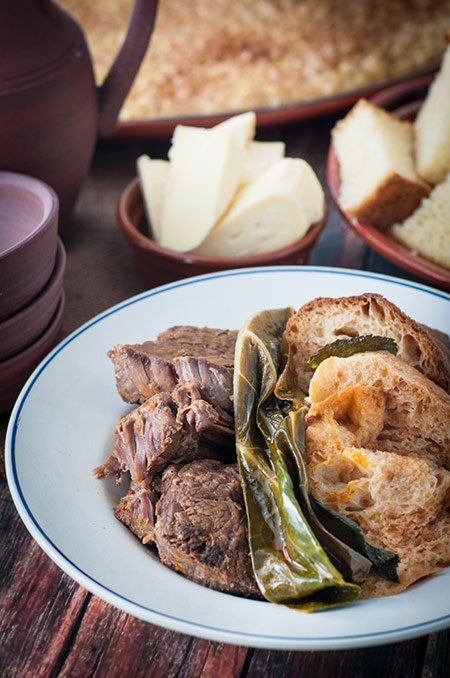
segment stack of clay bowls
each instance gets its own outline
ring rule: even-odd
[[[58,219],[58,200],[53,190],[41,181],[28,176],[0,171],[0,414],[7,411],[12,407],[21,388],[35,367],[57,342],[60,334],[64,304],[63,283],[66,259],[64,248],[57,235]]]

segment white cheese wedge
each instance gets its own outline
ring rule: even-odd
[[[165,188],[167,183],[169,172],[169,162],[164,160],[151,159],[148,155],[142,155],[137,160],[137,170],[141,185],[144,201],[144,205],[154,238],[158,243],[160,240],[160,224]]]
[[[216,131],[221,134],[225,134],[232,138],[237,145],[245,147],[253,140],[256,129],[256,116],[254,112],[248,112],[234,116],[215,126],[209,129]],[[168,152],[169,159],[172,159],[173,150],[177,143],[180,136],[185,128],[202,130],[206,131],[206,128],[196,128],[183,125],[178,125],[174,131],[171,142],[171,147]]]
[[[290,244],[304,236],[310,225],[323,217],[324,209],[324,195],[319,182],[311,167],[304,160],[284,158],[271,167],[252,183],[240,190],[229,210],[200,246],[196,248],[195,254],[208,256],[237,257],[259,254],[279,249]]]
[[[240,183],[243,185],[250,183],[256,179],[270,167],[283,158],[285,154],[285,146],[284,142],[265,142],[253,141],[248,145],[242,174]]]
[[[178,126],[174,135],[175,142],[172,149],[169,175],[166,188],[161,218],[160,239],[161,245],[180,252],[189,251],[200,245],[228,207],[237,189],[245,155],[245,149],[234,141],[231,135],[218,134],[211,130]]]
[[[229,134],[239,145],[245,146],[254,138],[256,130],[256,115],[252,110],[244,113],[227,119],[213,128],[216,132]]]

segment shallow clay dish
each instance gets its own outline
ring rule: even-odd
[[[160,246],[146,234],[148,224],[145,214],[139,179],[135,177],[126,187],[119,201],[117,214],[119,224],[133,251],[139,276],[148,287],[186,277],[223,270],[273,265],[304,264],[312,248],[326,223],[327,215],[326,205],[323,219],[312,226],[303,238],[279,250],[254,256],[229,258],[199,256],[186,253],[180,253]]]
[[[0,363],[0,413],[3,413],[12,408],[13,404],[23,385],[36,366],[55,345],[59,338],[62,322],[62,318],[65,302],[64,294],[62,292],[57,309],[52,318],[49,324],[41,336],[32,344],[21,352],[11,358]]]
[[[399,267],[446,290],[450,290],[450,271],[417,255],[374,226],[351,219],[344,213],[339,204],[340,177],[338,161],[331,143],[329,150],[326,176],[332,198],[345,223],[365,242],[374,250]],[[423,89],[433,81],[432,76],[424,76],[416,79],[413,87],[411,82],[407,88],[405,84],[391,87],[371,99],[372,103],[389,108],[394,108],[393,112],[401,118],[413,120],[423,102],[423,97]],[[404,103],[405,95],[412,96],[415,100]]]
[[[258,128],[268,128],[285,124],[307,120],[347,110],[360,98],[370,96],[394,84],[404,85],[409,88],[418,76],[418,73],[424,74],[435,73],[439,64],[434,62],[428,66],[417,70],[413,73],[397,78],[374,83],[363,88],[342,93],[328,97],[302,101],[277,107],[256,109],[257,121]],[[211,127],[243,111],[227,111],[227,112],[205,115],[199,115],[120,121],[115,137],[121,139],[165,139],[170,138],[177,124],[206,127]]]
[[[49,280],[54,267],[57,243],[58,209],[58,200],[54,191],[44,182],[25,175],[6,172],[0,172],[0,320],[11,317],[36,297]]]
[[[58,243],[54,269],[47,284],[37,297],[23,309],[13,316],[0,322],[0,361],[3,361],[17,354],[35,341],[49,324],[55,312],[62,295],[62,288],[66,263],[66,256],[64,247],[60,239]]]

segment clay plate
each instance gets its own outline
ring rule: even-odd
[[[415,254],[372,225],[363,223],[348,217],[341,209],[339,203],[339,195],[340,183],[339,166],[332,143],[329,149],[326,174],[329,189],[335,205],[346,225],[354,231],[367,245],[393,263],[405,270],[446,290],[450,290],[450,271],[438,265],[428,261]],[[403,119],[414,119],[423,102],[423,98],[402,104],[405,95],[414,96],[421,96],[424,88],[432,82],[433,77],[429,75],[416,79],[414,86],[396,85],[380,93],[371,99],[372,103],[389,108],[395,107],[394,113]]]
[[[11,317],[36,297],[49,280],[54,267],[57,243],[58,209],[58,200],[54,191],[44,182],[25,175],[6,172],[0,172],[0,320]]]
[[[44,331],[49,324],[55,312],[62,295],[62,288],[66,263],[66,254],[62,242],[58,239],[57,253],[54,269],[48,283],[37,297],[27,306],[12,317],[0,322],[0,361],[3,361],[19,353],[34,342]]]
[[[181,253],[162,247],[145,234],[147,225],[139,179],[135,177],[127,186],[120,197],[117,213],[118,223],[134,254],[137,271],[144,284],[149,287],[182,278],[216,271],[259,266],[297,264],[305,264],[312,248],[320,234],[327,220],[327,207],[325,203],[324,219],[312,225],[306,235],[299,240],[281,249],[271,252],[253,256],[234,258],[227,258],[198,256],[187,253]]]
[[[57,342],[60,334],[62,322],[62,318],[65,302],[64,292],[62,294],[56,312],[44,332],[32,345],[13,357],[0,363],[0,414],[5,412],[12,408],[13,404],[23,385],[31,373],[37,365]]]
[[[385,88],[397,83],[409,86],[419,75],[435,73],[440,63],[435,61],[427,66],[405,76],[376,83],[369,86],[329,97],[302,101],[292,104],[270,108],[255,109],[257,116],[257,125],[259,129],[272,127],[303,120],[309,120],[314,118],[347,110],[361,97],[368,97]],[[176,125],[182,124],[205,127],[210,127],[243,111],[228,111],[220,113],[208,115],[181,116],[177,117],[133,120],[119,122],[115,138],[122,139],[165,139],[170,138]]]

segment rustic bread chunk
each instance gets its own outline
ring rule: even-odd
[[[340,169],[340,205],[346,213],[362,222],[384,229],[393,223],[402,221],[414,211],[421,199],[429,193],[430,188],[416,173],[413,160],[413,132],[411,122],[404,121],[362,99],[354,107],[343,120],[339,121],[332,132],[333,143]]]
[[[307,360],[322,347],[336,340],[370,334],[392,337],[398,345],[398,357],[414,367],[447,391],[450,387],[450,369],[449,352],[442,340],[436,340],[425,327],[417,323],[406,315],[396,306],[378,294],[367,293],[360,296],[337,298],[318,298],[306,304],[289,319],[284,336],[289,348],[289,356],[288,369],[293,372],[299,388],[306,392],[313,372],[307,364]]]
[[[428,181],[435,184],[443,181],[446,175],[450,170],[450,47],[448,47],[443,59],[440,71],[432,84],[425,100],[420,109],[414,124],[416,161],[419,174]]]
[[[424,199],[414,213],[403,222],[392,226],[391,234],[400,243],[427,259],[450,270],[450,172],[444,182],[435,187],[430,196]],[[449,131],[450,129],[450,111],[449,113]],[[449,156],[450,154],[450,138],[449,140]],[[449,95],[449,107],[450,105],[450,93]]]
[[[329,358],[319,365],[310,385],[311,412],[307,415],[309,423],[318,422],[324,430],[325,414],[328,410],[328,431],[334,431],[338,425],[356,434],[346,439],[346,446],[367,446],[392,452],[413,452],[426,457],[445,467],[450,469],[450,396],[435,384],[398,358],[384,352],[357,354],[348,358]],[[331,432],[322,432],[321,445],[326,445],[327,434],[331,437]],[[363,437],[360,432],[362,419],[366,432]]]
[[[428,408],[422,413],[423,401],[419,398],[415,404],[416,426],[405,429],[405,420],[410,420],[411,395],[391,388],[382,365],[377,386],[351,385],[313,404],[306,418],[307,473],[313,495],[328,506],[356,521],[370,540],[400,555],[399,583],[395,584],[372,578],[364,585],[364,595],[368,596],[395,593],[420,578],[450,564],[450,517],[447,509],[450,496],[450,472],[440,465],[449,462],[450,403],[447,407],[447,439],[445,447],[436,443],[442,419],[430,424],[434,413]],[[330,358],[318,368],[326,373],[326,363],[332,361],[351,362],[352,358],[346,360]],[[338,365],[332,372],[341,376],[348,383]],[[365,372],[372,372],[372,366],[366,365]],[[408,371],[415,371],[399,362]],[[441,390],[429,381],[433,389]]]
[[[399,583],[394,590],[404,589],[415,581],[443,567],[450,565],[450,517],[446,506],[450,492],[450,472],[423,458],[355,447],[349,447],[329,455],[327,459],[318,462],[314,455],[309,453],[307,466],[312,492],[323,503],[357,522],[367,537],[377,544],[398,554],[400,561],[398,571]],[[386,586],[384,593],[392,592],[392,586]],[[367,594],[371,587],[366,587]]]

